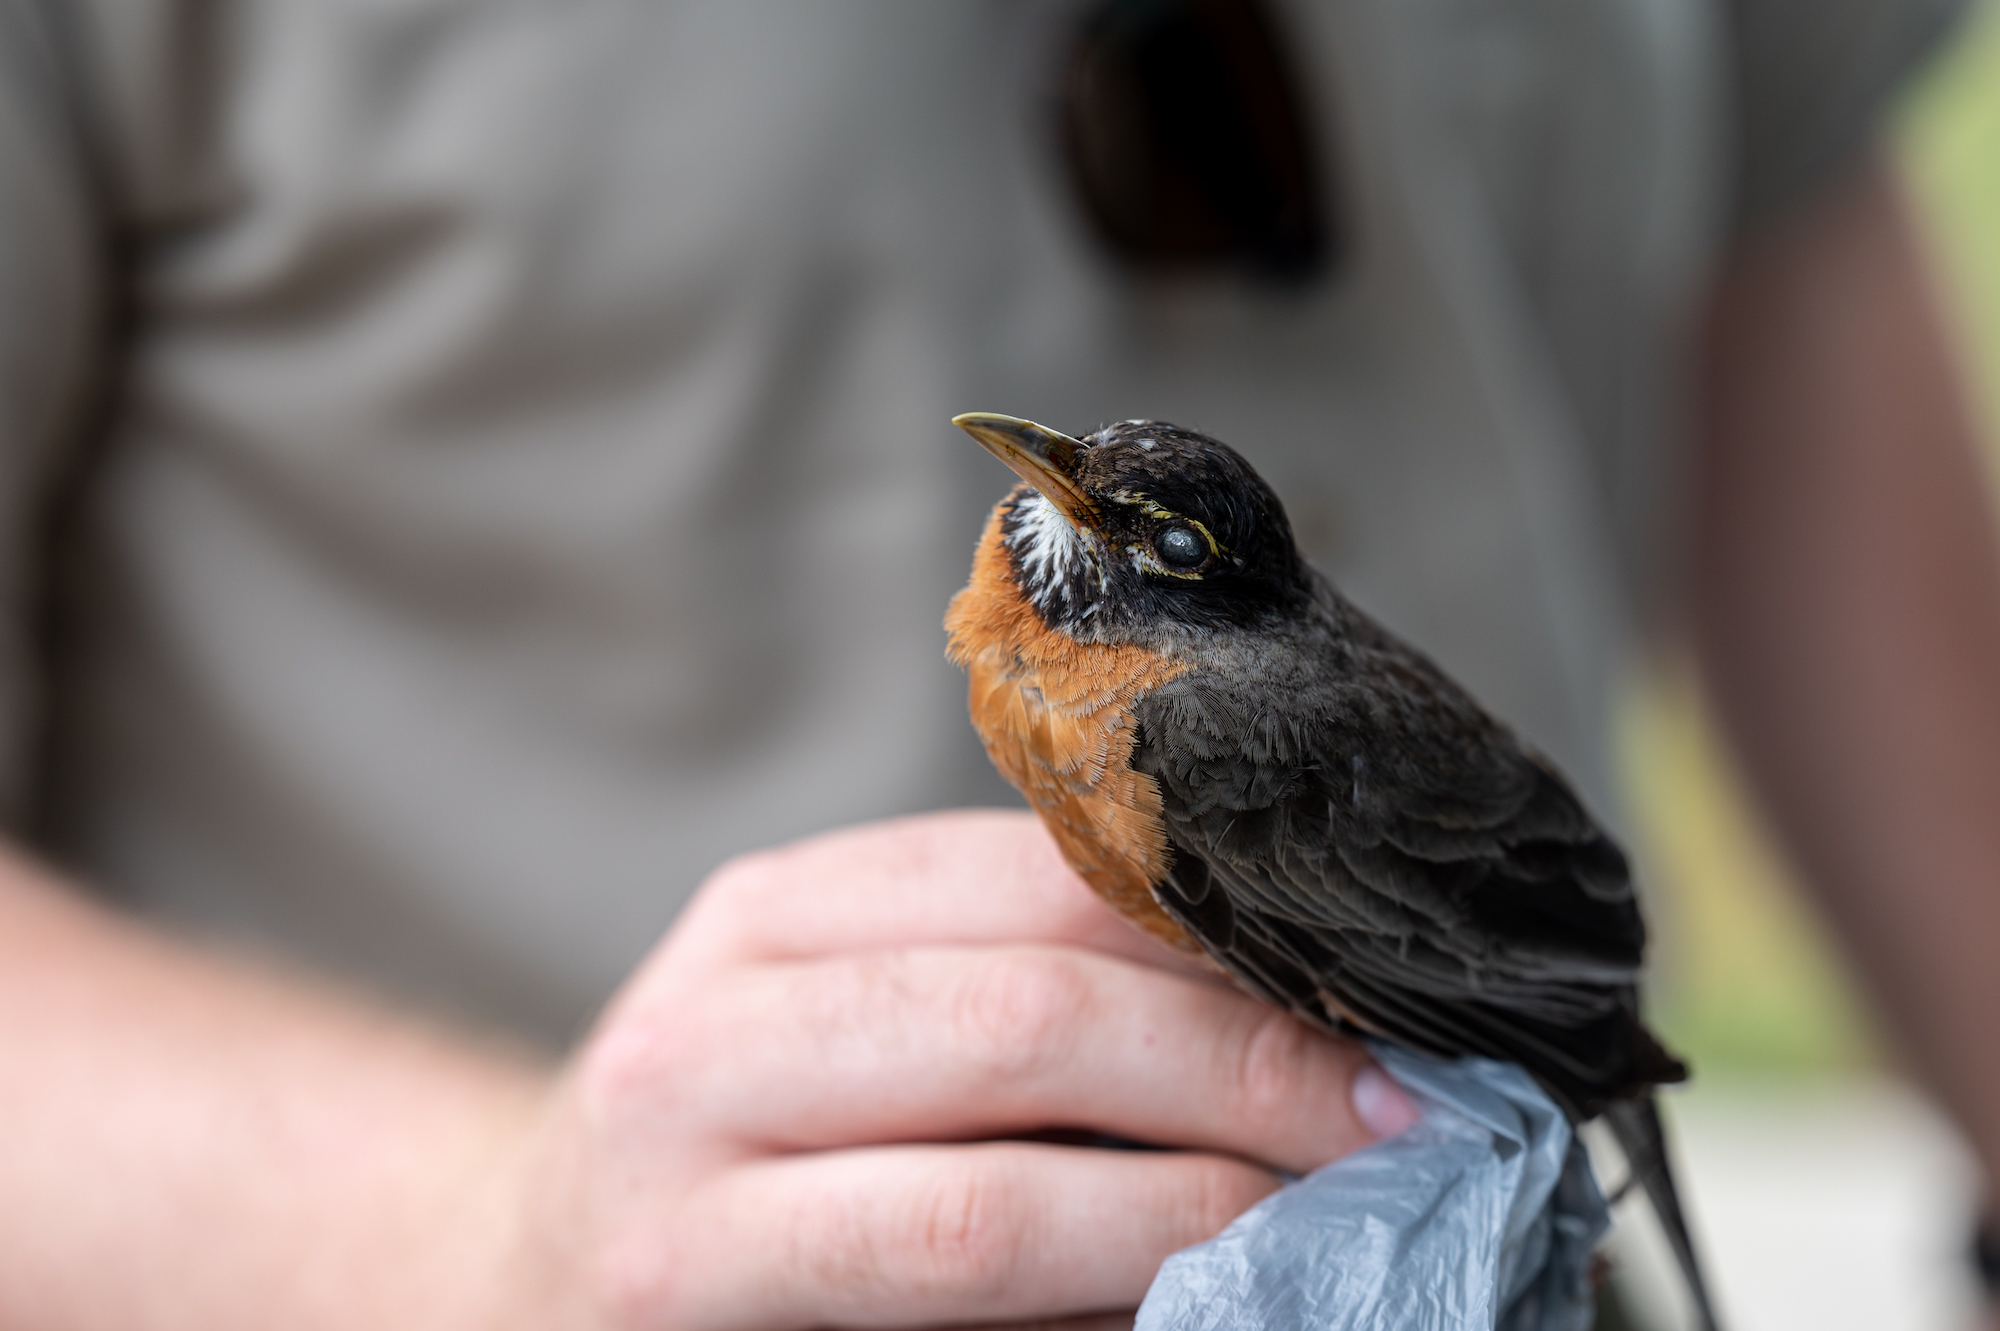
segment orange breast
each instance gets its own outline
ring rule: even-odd
[[[1099,895],[1130,920],[1182,950],[1198,954],[1198,946],[1156,903],[1152,890],[1171,864],[1156,781],[1130,768],[1137,735],[1131,709],[1138,698],[1181,673],[1187,665],[1139,648],[1081,644],[1046,627],[1015,583],[996,508],[976,550],[970,583],[951,602],[945,621],[951,659],[968,671],[970,716],[993,762],[1035,807],[1071,865]]]

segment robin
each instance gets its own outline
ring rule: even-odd
[[[972,412],[953,421],[1023,479],[994,509],[946,621],[951,659],[968,671],[970,715],[993,761],[1037,810],[1071,865],[1118,912],[1170,945],[1209,959],[1251,992],[1326,1032],[1367,1033],[1440,1056],[1479,1055],[1521,1064],[1576,1122],[1604,1115],[1661,1219],[1709,1331],[1716,1327],[1666,1161],[1653,1087],[1685,1080],[1686,1070],[1641,1024],[1636,989],[1645,935],[1626,861],[1549,761],[1495,720],[1431,661],[1361,613],[1299,556],[1281,502],[1237,452],[1210,437],[1158,421],[1123,421],[1080,440],[1019,418]]]

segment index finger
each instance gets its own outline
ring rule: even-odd
[[[845,829],[737,859],[710,876],[691,903],[669,946],[680,958],[711,963],[805,959],[853,951],[926,945],[997,943],[1055,943],[1089,947],[1143,963],[1189,973],[1214,974],[1213,969],[1192,955],[1178,953],[1117,916],[1070,868],[1033,814],[998,810],[967,810],[922,815]]]

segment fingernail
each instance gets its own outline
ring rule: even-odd
[[[1394,1137],[1417,1122],[1422,1115],[1410,1097],[1377,1066],[1371,1065],[1362,1069],[1354,1078],[1350,1094],[1357,1117],[1379,1139]]]

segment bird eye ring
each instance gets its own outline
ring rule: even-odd
[[[1153,538],[1154,549],[1163,566],[1170,572],[1185,573],[1199,569],[1207,560],[1211,552],[1208,541],[1189,524],[1177,522],[1164,527]]]

